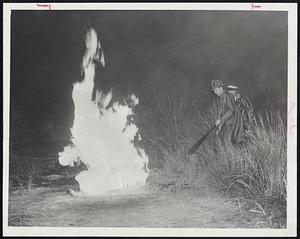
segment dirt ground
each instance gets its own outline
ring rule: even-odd
[[[201,228],[256,228],[267,227],[267,225],[255,217],[251,217],[240,209],[240,205],[232,200],[228,200],[219,196],[192,190],[182,190],[177,192],[173,192],[169,190],[162,191],[144,190],[137,193],[127,193],[102,196],[97,196],[89,197],[82,195],[71,195],[66,188],[36,188],[21,195],[10,195],[9,200],[9,226],[24,226],[61,227],[75,226],[86,227],[148,227]]]

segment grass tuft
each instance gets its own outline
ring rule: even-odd
[[[202,98],[213,99],[206,93],[189,84],[186,78],[169,80],[165,77],[160,77],[160,87],[148,85],[147,99],[141,103],[141,108],[137,109],[138,125],[142,138],[142,146],[150,158],[150,164],[158,165],[166,178],[172,178],[178,188],[189,187],[199,188],[208,187],[223,193],[230,198],[239,198],[247,201],[245,208],[251,213],[255,213],[263,218],[269,227],[286,227],[286,173],[287,149],[286,126],[284,116],[274,110],[257,114],[255,118],[255,124],[251,132],[247,132],[247,142],[242,146],[234,146],[223,140],[221,135],[218,136],[213,132],[192,156],[186,153],[198,139],[208,131],[217,118],[217,100],[201,101]]]

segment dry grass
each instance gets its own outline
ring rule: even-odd
[[[199,158],[207,162],[205,169],[207,176],[207,183],[228,195],[236,197],[243,197],[247,199],[251,199],[248,203],[253,205],[252,212],[256,212],[265,216],[265,218],[269,223],[270,227],[280,227],[285,225],[286,215],[286,159],[286,128],[278,113],[271,113],[266,116],[264,121],[262,116],[259,116],[256,124],[252,132],[248,134],[248,143],[242,147],[235,147],[230,144],[224,145],[219,139],[210,139],[216,143],[211,142],[201,149],[198,154]]]
[[[168,80],[167,77],[160,77],[159,87],[152,82],[148,85],[147,97],[137,112],[138,118],[138,125],[143,141],[143,146],[150,157],[150,162],[156,159],[162,167],[161,171],[166,177],[171,179],[178,188],[187,187],[201,188],[205,187],[214,188],[230,198],[237,198],[240,203],[242,199],[247,202],[243,209],[249,213],[249,217],[255,215],[268,223],[269,227],[286,227],[286,162],[287,158],[286,149],[286,125],[280,113],[273,111],[256,115],[256,122],[254,127],[247,137],[247,144],[241,147],[235,147],[225,142],[219,137],[212,133],[194,155],[188,155],[187,151],[200,137],[206,133],[216,119],[217,106],[216,101],[200,101],[204,98],[209,98],[208,94],[189,84],[185,78],[177,79],[174,75],[172,80]]]
[[[37,188],[22,195],[13,195],[10,197],[9,220],[9,226],[41,226],[46,227],[50,226],[69,227],[141,227],[146,228],[156,227],[195,228],[251,228],[255,227],[255,223],[251,221],[241,213],[238,207],[234,205],[229,201],[219,196],[205,195],[202,191],[185,190],[178,193],[167,191],[146,191],[135,194],[105,195],[97,197],[86,197],[72,196],[65,191],[64,188],[56,189]],[[260,227],[267,226],[262,224]]]

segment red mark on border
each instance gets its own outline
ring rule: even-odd
[[[48,8],[48,10],[51,10],[51,4],[37,4],[38,7]]]
[[[253,3],[251,3],[251,9],[254,10],[258,9],[262,7],[261,5],[256,5]]]

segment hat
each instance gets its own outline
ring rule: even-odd
[[[227,90],[236,90],[239,88],[236,86],[232,85],[228,85],[226,86]]]
[[[223,82],[220,80],[212,80],[211,84],[212,90],[216,88],[218,88],[224,86]]]

